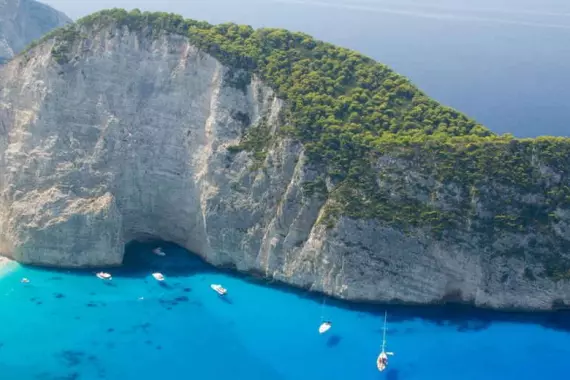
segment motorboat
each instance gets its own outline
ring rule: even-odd
[[[97,277],[103,280],[111,280],[112,278],[111,274],[104,272],[100,272],[96,274]]]
[[[27,278],[22,278],[21,281],[21,283],[28,283],[31,281]]]
[[[325,322],[323,322],[319,327],[319,333],[322,334],[326,332],[332,327],[332,323],[327,321]]]
[[[155,273],[153,273],[152,276],[158,281],[164,281],[165,279],[164,275],[160,274],[162,273],[157,272]]]
[[[160,256],[164,256],[166,255],[165,252],[162,251],[161,247],[154,248],[152,252],[156,255]]]
[[[227,294],[227,289],[226,289],[219,284],[213,284],[212,283],[211,288],[215,291],[220,295],[224,295]]]

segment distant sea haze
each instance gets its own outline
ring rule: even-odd
[[[117,7],[174,12],[192,18],[217,23],[230,21],[261,27],[280,27],[308,33],[320,39],[359,51],[388,65],[411,80],[430,96],[465,113],[498,133],[509,132],[521,137],[535,136],[544,134],[570,136],[570,131],[567,111],[570,88],[570,0],[429,0],[425,2],[402,0],[246,0],[238,2],[231,0],[156,1],[134,0],[103,0],[96,2],[79,2],[67,0],[46,0],[45,2],[76,18],[100,9]]]
[[[570,29],[570,24],[563,24],[547,23],[519,20],[512,18],[505,18],[478,16],[476,14],[497,14],[507,16],[527,15],[532,16],[569,17],[570,13],[563,13],[559,14],[552,12],[544,12],[532,10],[511,10],[487,8],[460,8],[446,7],[430,4],[424,4],[412,2],[402,2],[394,3],[390,1],[364,1],[357,3],[351,3],[331,1],[291,0],[268,0],[277,3],[296,4],[312,6],[335,8],[358,11],[382,13],[440,20],[451,20],[463,22],[484,22],[544,28],[565,29]],[[374,5],[378,3],[383,6]]]

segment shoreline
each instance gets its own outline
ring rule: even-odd
[[[386,310],[393,321],[400,321],[413,320],[419,318],[437,325],[451,325],[462,331],[482,329],[486,328],[493,323],[519,323],[539,325],[552,330],[570,332],[570,310],[516,310],[485,308],[466,303],[448,302],[424,304],[416,304],[396,302],[379,302],[375,303],[354,301],[332,297],[307,289],[297,287],[279,281],[262,278],[243,272],[237,272],[227,267],[214,267],[196,255],[196,259],[204,266],[192,270],[186,275],[184,269],[177,273],[172,273],[170,277],[184,276],[193,273],[212,273],[221,274],[278,291],[287,293],[319,303],[323,302],[325,296],[327,305],[336,307],[355,312],[364,312],[381,318]],[[43,266],[24,264],[24,268],[28,267],[53,272],[63,272],[83,276],[92,276],[95,270],[108,268],[110,267],[70,268]],[[116,267],[118,276],[138,277],[147,275],[150,270],[139,269],[131,270],[126,266]],[[0,267],[0,278],[2,275],[2,267]],[[17,263],[8,259],[8,263]]]
[[[196,255],[189,255],[194,264],[187,267],[175,265],[164,270],[168,272],[172,271],[170,277],[184,276],[199,273],[214,273],[221,274],[251,283],[322,303],[324,297],[328,305],[356,312],[370,313],[381,318],[385,311],[389,313],[392,320],[398,321],[409,320],[420,318],[438,325],[451,325],[462,331],[466,330],[483,329],[496,322],[501,323],[528,323],[538,325],[552,330],[570,332],[570,310],[513,310],[486,308],[467,303],[447,302],[424,304],[415,304],[396,302],[361,302],[333,297],[304,288],[297,287],[283,282],[258,276],[253,273],[242,272],[226,266],[215,267]],[[96,270],[105,269],[110,267],[70,268],[40,265],[20,264],[10,259],[0,257],[0,277],[19,267],[56,272],[72,273],[81,276],[92,276]],[[144,267],[130,267],[126,265],[114,266],[118,276],[139,277],[148,275],[151,269]]]
[[[16,267],[16,262],[12,260],[2,256],[0,256],[0,277],[6,274]]]
[[[200,268],[192,268],[191,273],[198,271],[219,273],[251,283],[286,292],[295,294],[300,297],[312,299],[320,303],[325,297],[328,303],[341,307],[357,311],[374,312],[388,308],[393,309],[418,309],[427,310],[440,307],[453,310],[457,313],[488,313],[505,315],[509,319],[517,316],[536,317],[540,318],[563,314],[570,317],[570,307],[557,307],[541,309],[502,307],[492,307],[484,305],[477,305],[472,302],[455,300],[442,300],[425,303],[406,302],[395,299],[380,301],[375,301],[356,299],[348,299],[333,295],[324,293],[320,291],[298,286],[279,279],[266,277],[256,271],[245,271],[239,270],[233,265],[214,265],[200,256],[172,243],[161,241],[161,246],[184,250],[188,255],[187,260],[193,258],[201,263]],[[140,270],[132,268],[124,263],[117,265],[85,266],[67,266],[21,263],[22,266],[58,272],[72,272],[83,275],[92,274],[100,270],[117,270],[124,273],[134,270],[134,274]],[[2,275],[6,266],[18,264],[16,261],[0,256],[0,275]],[[125,251],[137,245],[147,246],[150,242],[142,242],[134,241],[126,244]],[[187,270],[183,266],[175,269],[178,275],[184,275]],[[570,331],[570,322],[566,330]],[[159,244],[157,240],[152,245]],[[9,262],[4,264],[2,260]]]

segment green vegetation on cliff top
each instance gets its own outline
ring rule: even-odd
[[[340,214],[358,218],[372,218],[403,229],[418,226],[427,227],[438,237],[466,228],[481,233],[492,242],[500,232],[549,232],[559,216],[557,210],[570,208],[570,189],[568,175],[570,164],[570,140],[563,138],[516,139],[510,135],[499,136],[460,113],[433,101],[404,78],[383,65],[356,52],[316,40],[305,34],[279,29],[254,29],[248,26],[229,24],[216,25],[185,19],[178,15],[113,9],[100,12],[83,18],[76,24],[46,36],[57,40],[53,53],[58,63],[63,64],[68,47],[80,34],[78,26],[97,29],[113,24],[152,37],[168,32],[187,36],[194,45],[213,56],[235,71],[233,85],[239,87],[248,81],[252,72],[258,75],[287,103],[284,132],[303,143],[310,162],[321,168],[325,174],[317,184],[309,184],[308,188],[326,191],[323,178],[327,176],[335,186],[328,195],[330,201],[325,219],[330,221]],[[252,150],[257,159],[263,159],[271,139],[266,136],[255,141],[244,141],[236,149]],[[439,185],[429,184],[423,189],[406,178],[411,170],[436,180]],[[477,216],[475,199],[494,211],[493,215]],[[522,201],[521,194],[537,195],[539,202]],[[544,170],[549,170],[558,180],[546,180]],[[428,201],[422,200],[415,196],[425,190]],[[387,165],[380,166],[383,157],[393,158]],[[447,185],[453,186],[455,194],[450,197]],[[561,247],[543,247],[559,251]],[[441,207],[442,202],[453,207]]]

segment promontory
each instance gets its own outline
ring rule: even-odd
[[[424,303],[458,301],[491,308],[545,310],[570,306],[570,139],[551,137],[524,139],[495,134],[459,112],[437,103],[393,70],[358,53],[318,41],[305,34],[276,29],[259,29],[233,24],[212,25],[169,14],[116,10],[98,12],[48,35],[0,69],[0,253],[24,263],[65,267],[120,266],[126,242],[139,239],[162,239],[183,246],[211,263],[354,301]]]

